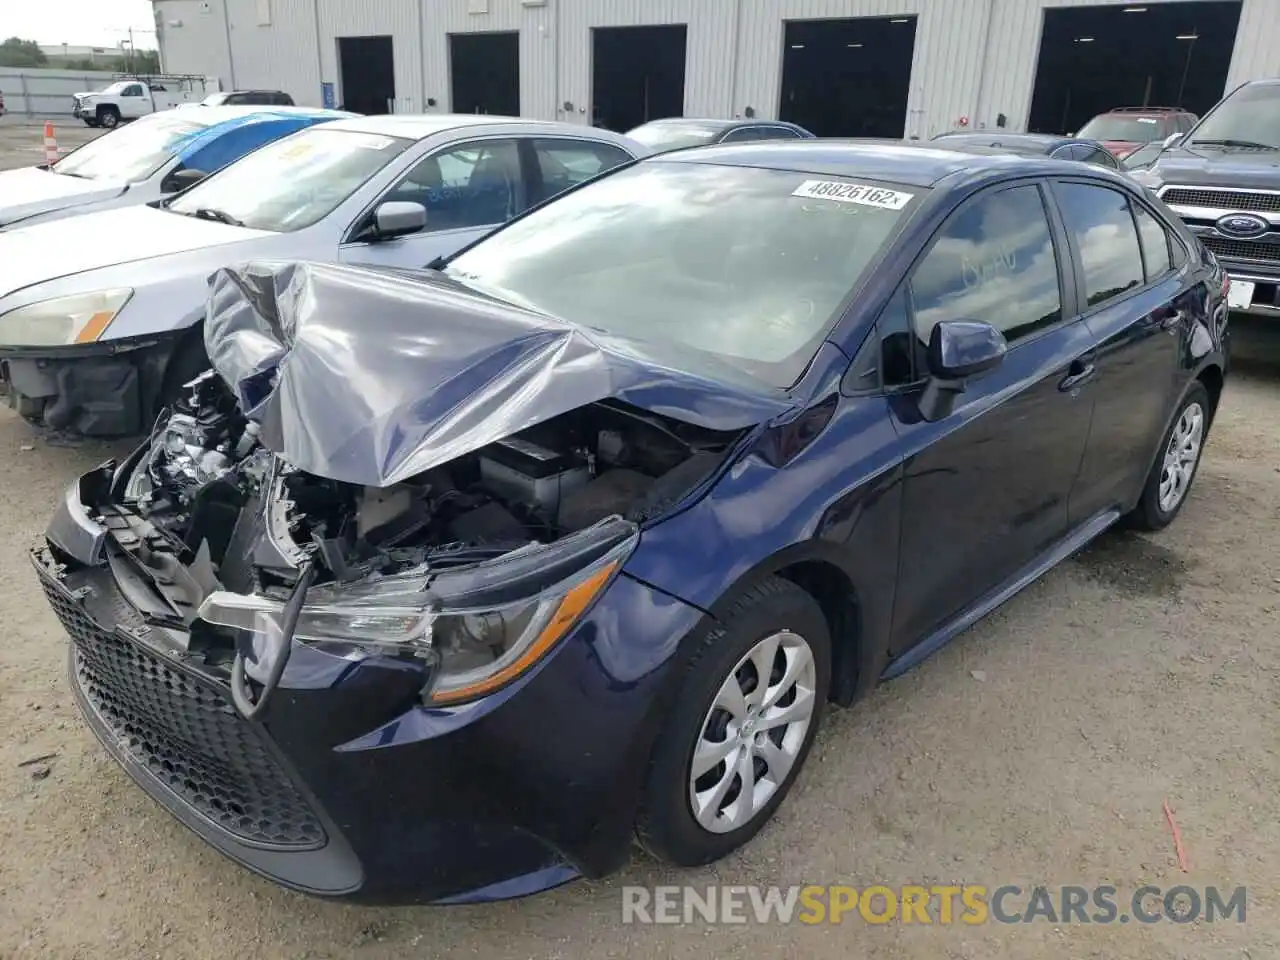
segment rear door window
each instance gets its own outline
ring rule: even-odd
[[[1171,240],[1165,228],[1153,214],[1140,204],[1134,204],[1133,208],[1138,227],[1147,281],[1150,282],[1166,274],[1172,269]]]
[[[722,138],[720,142],[725,143],[744,142],[761,140],[767,138],[761,127],[741,127],[730,131]]]
[[[534,202],[540,202],[633,159],[629,153],[611,144],[586,140],[549,138],[532,140],[531,144],[536,165]]]
[[[1139,238],[1127,196],[1119,191],[1096,185],[1067,182],[1056,185],[1064,222],[1080,254],[1087,306],[1096,306],[1144,283],[1144,266]]]

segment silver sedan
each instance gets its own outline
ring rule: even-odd
[[[359,117],[321,124],[265,146],[169,200],[0,234],[0,370],[13,405],[28,419],[56,429],[103,436],[138,432],[206,362],[200,332],[208,275],[221,266],[257,259],[316,260],[415,268],[456,251],[534,205],[597,174],[650,153],[649,149],[618,134],[592,127],[473,115]]]

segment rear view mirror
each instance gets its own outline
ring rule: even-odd
[[[422,204],[408,201],[388,201],[378,206],[374,214],[374,229],[370,239],[376,242],[415,233],[425,228],[427,221],[427,210]]]
[[[921,412],[926,420],[935,421],[950,414],[956,396],[964,392],[966,380],[985,373],[1000,365],[1008,351],[1007,342],[1002,333],[989,324],[978,321],[942,321],[935,325],[930,334],[927,356],[929,379],[921,399]]]
[[[162,184],[161,193],[174,193],[185,189],[203,180],[209,175],[205,172],[197,169],[189,168],[176,171],[168,175]]]

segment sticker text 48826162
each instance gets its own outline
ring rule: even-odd
[[[842,202],[893,210],[900,210],[910,202],[914,195],[906,192],[864,184],[838,181],[806,180],[793,192],[793,196]]]

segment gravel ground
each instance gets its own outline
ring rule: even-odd
[[[604,882],[575,884],[521,902],[466,908],[370,909],[316,901],[280,890],[220,858],[151,802],[109,761],[76,714],[64,674],[66,642],[23,555],[70,477],[118,451],[99,445],[55,446],[0,411],[0,617],[8,630],[0,658],[0,958],[202,958],[618,957],[1007,958],[1271,958],[1280,955],[1279,653],[1274,626],[1280,598],[1275,546],[1280,517],[1280,375],[1267,367],[1233,375],[1195,488],[1178,522],[1159,536],[1111,534],[1039,582],[914,671],[848,710],[831,712],[801,781],[776,819],[747,850],[709,869],[680,872],[636,856],[627,871]],[[620,921],[623,884],[944,884],[1114,884],[1124,897],[1142,884],[1248,887],[1247,922],[1138,925],[870,926],[855,917],[838,926],[624,926]],[[1191,872],[1180,872],[1162,804],[1175,810]],[[52,754],[41,766],[18,764]]]

